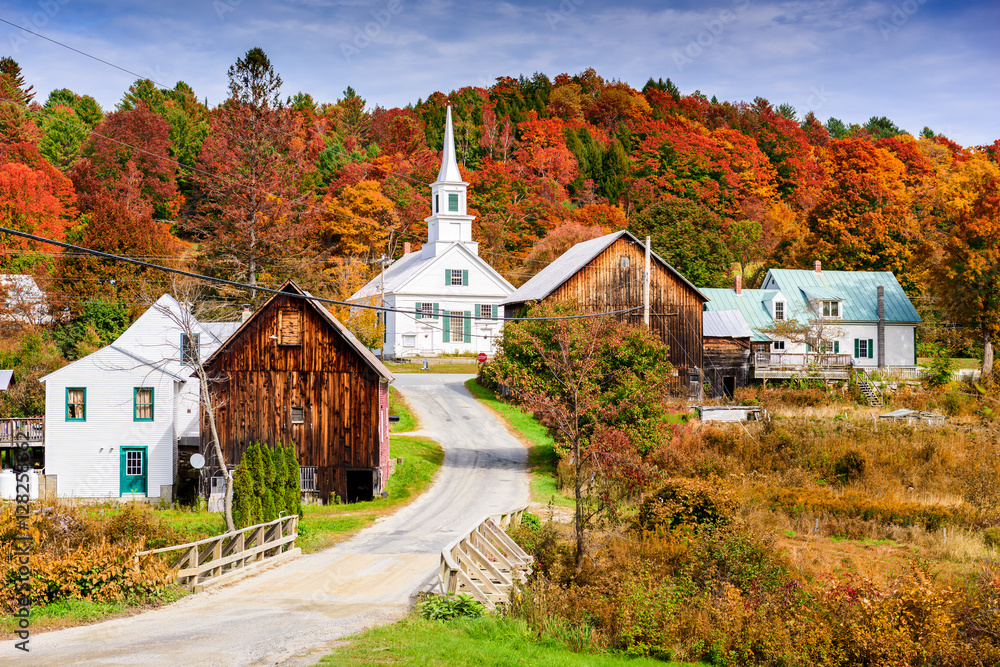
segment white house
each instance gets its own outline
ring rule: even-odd
[[[751,344],[757,349],[766,344],[768,354],[789,356],[819,353],[838,355],[853,366],[875,368],[911,368],[916,366],[916,328],[921,319],[892,272],[840,271],[824,271],[818,260],[811,270],[770,269],[759,289],[741,289],[738,281],[735,289],[701,289],[710,300],[705,307],[707,311],[738,309],[752,329]],[[765,330],[775,321],[794,320],[823,330],[822,339],[828,341],[829,350],[808,350],[805,343],[782,339]]]
[[[491,352],[493,340],[501,333],[503,312],[500,302],[514,291],[514,287],[478,255],[478,243],[472,240],[472,216],[467,214],[467,183],[462,181],[456,158],[450,106],[447,112],[442,164],[436,181],[431,185],[432,215],[426,219],[428,226],[428,240],[419,251],[406,253],[351,297],[352,302],[381,305],[384,293],[384,305],[396,310],[385,312],[386,333],[384,353],[387,358],[431,357],[449,353],[466,353]]]
[[[164,295],[113,343],[40,379],[46,387],[45,472],[47,479],[55,477],[56,493],[61,497],[141,497],[173,499],[179,441],[197,442],[199,434],[200,388],[188,362],[196,354],[205,359],[233,333],[240,323],[199,323],[171,295]],[[185,322],[192,335],[185,334]]]

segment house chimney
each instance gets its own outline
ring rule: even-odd
[[[820,273],[822,272],[821,265],[821,261],[819,260],[815,260],[814,263],[814,269],[815,273]]]
[[[734,279],[734,290],[737,295],[741,295],[742,283],[742,276],[737,274]]]
[[[403,255],[408,255],[411,251],[411,246],[410,242],[404,242],[403,245]]]
[[[241,319],[241,323],[246,322],[251,317],[253,312],[248,304],[245,304],[243,307]]]

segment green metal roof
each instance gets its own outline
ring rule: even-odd
[[[769,337],[759,332],[761,328],[770,326],[772,319],[765,303],[776,294],[777,290],[745,289],[738,296],[733,289],[709,288],[699,288],[700,292],[710,300],[705,305],[705,310],[716,311],[738,309],[750,327],[753,333],[750,340],[755,342],[770,341]]]
[[[812,270],[770,269],[764,280],[763,287],[769,290],[778,289],[790,303],[798,301],[790,311],[808,309],[810,299],[842,299],[841,319],[845,322],[877,322],[877,286],[884,286],[886,322],[903,323],[918,323],[921,319],[892,272],[838,271],[823,271],[818,273]]]

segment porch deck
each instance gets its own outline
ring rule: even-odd
[[[754,365],[752,372],[754,379],[789,379],[793,377],[806,377],[833,380],[848,380],[852,370],[851,355],[841,354],[808,353],[804,354],[757,352],[754,356]]]
[[[23,442],[35,447],[44,445],[44,417],[29,417],[27,418],[14,418],[0,419],[0,447],[14,447]]]

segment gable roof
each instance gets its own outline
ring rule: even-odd
[[[311,298],[301,298],[311,308],[339,334],[358,354],[362,359],[376,374],[390,382],[396,379],[391,371],[341,323],[320,303],[315,301]],[[235,341],[239,334],[267,308],[281,294],[272,294],[270,298],[245,321],[241,323],[225,342],[204,361],[204,365],[210,364],[217,355]],[[300,295],[304,297],[313,297],[309,293],[303,290],[293,280],[287,280],[278,290],[283,293]]]
[[[425,270],[429,270],[436,261],[444,257],[454,250],[465,254],[467,258],[480,265],[483,270],[503,287],[512,292],[515,288],[490,265],[460,242],[454,242],[448,249],[436,255],[425,254],[422,250],[405,254],[386,268],[384,273],[376,276],[351,296],[349,301],[356,301],[372,297],[381,293],[384,279],[384,293],[389,294],[404,292],[407,285]]]
[[[504,300],[501,305],[526,302],[544,299],[555,291],[616,241],[623,238],[644,248],[644,244],[627,230],[621,230],[610,234],[576,244],[539,272]],[[705,296],[694,285],[654,252],[650,256],[665,267],[700,296]]]
[[[753,332],[739,309],[728,309],[726,310],[711,310],[703,312],[703,336],[709,337],[732,338],[752,338]]]
[[[922,320],[891,271],[872,272],[864,271],[824,271],[784,269],[770,269],[763,283],[764,288],[778,289],[790,300],[798,300],[800,307],[809,308],[810,301],[819,299],[842,300],[841,320],[845,322],[877,322],[877,286],[883,286],[885,302],[885,322],[916,323]]]
[[[767,342],[771,340],[767,335],[760,333],[760,329],[769,326],[773,321],[765,303],[778,294],[778,290],[743,289],[739,295],[733,289],[725,288],[703,288],[702,292],[710,299],[705,305],[705,316],[711,311],[722,311],[737,310],[751,330],[751,341],[758,342]],[[705,318],[703,326],[709,321]]]

